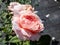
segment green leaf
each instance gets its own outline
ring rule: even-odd
[[[9,42],[14,43],[20,42],[20,40],[15,36],[11,38]]]
[[[23,45],[30,45],[30,41],[25,41],[24,43],[23,41]]]

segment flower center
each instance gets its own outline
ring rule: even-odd
[[[28,16],[24,16],[24,18],[29,20],[32,21],[36,21],[36,18],[35,17],[31,15],[26,15]]]

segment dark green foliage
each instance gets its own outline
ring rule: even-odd
[[[51,37],[48,35],[43,35],[41,36],[39,41],[30,41],[30,44],[33,45],[50,45]]]

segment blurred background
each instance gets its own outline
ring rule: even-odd
[[[0,0],[0,45],[60,45],[60,0]],[[7,10],[7,6],[8,6],[10,2],[18,2],[22,4],[31,4],[35,9],[35,11],[39,11],[37,13],[39,17],[40,17],[43,22],[45,27],[44,31],[40,33],[41,36],[39,41],[22,41],[17,38],[15,34],[12,30],[12,26],[11,21],[12,14],[9,14],[11,13]]]

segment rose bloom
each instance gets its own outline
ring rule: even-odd
[[[34,12],[34,8],[30,5],[26,5],[20,4],[17,2],[11,2],[9,6],[8,5],[8,10],[12,11],[13,16],[12,17],[12,28],[13,30],[16,34],[19,39],[23,40],[27,40],[38,41],[40,37],[40,34],[39,33],[44,30],[44,25],[43,25],[41,20],[38,15],[37,16]]]
[[[12,16],[12,28],[13,30],[16,34],[19,39],[23,40],[27,40],[38,41],[40,37],[40,34],[39,34],[42,30],[43,32],[44,27],[40,18],[35,14],[30,11],[21,11],[19,15],[15,14],[17,15],[14,14],[13,18]]]

